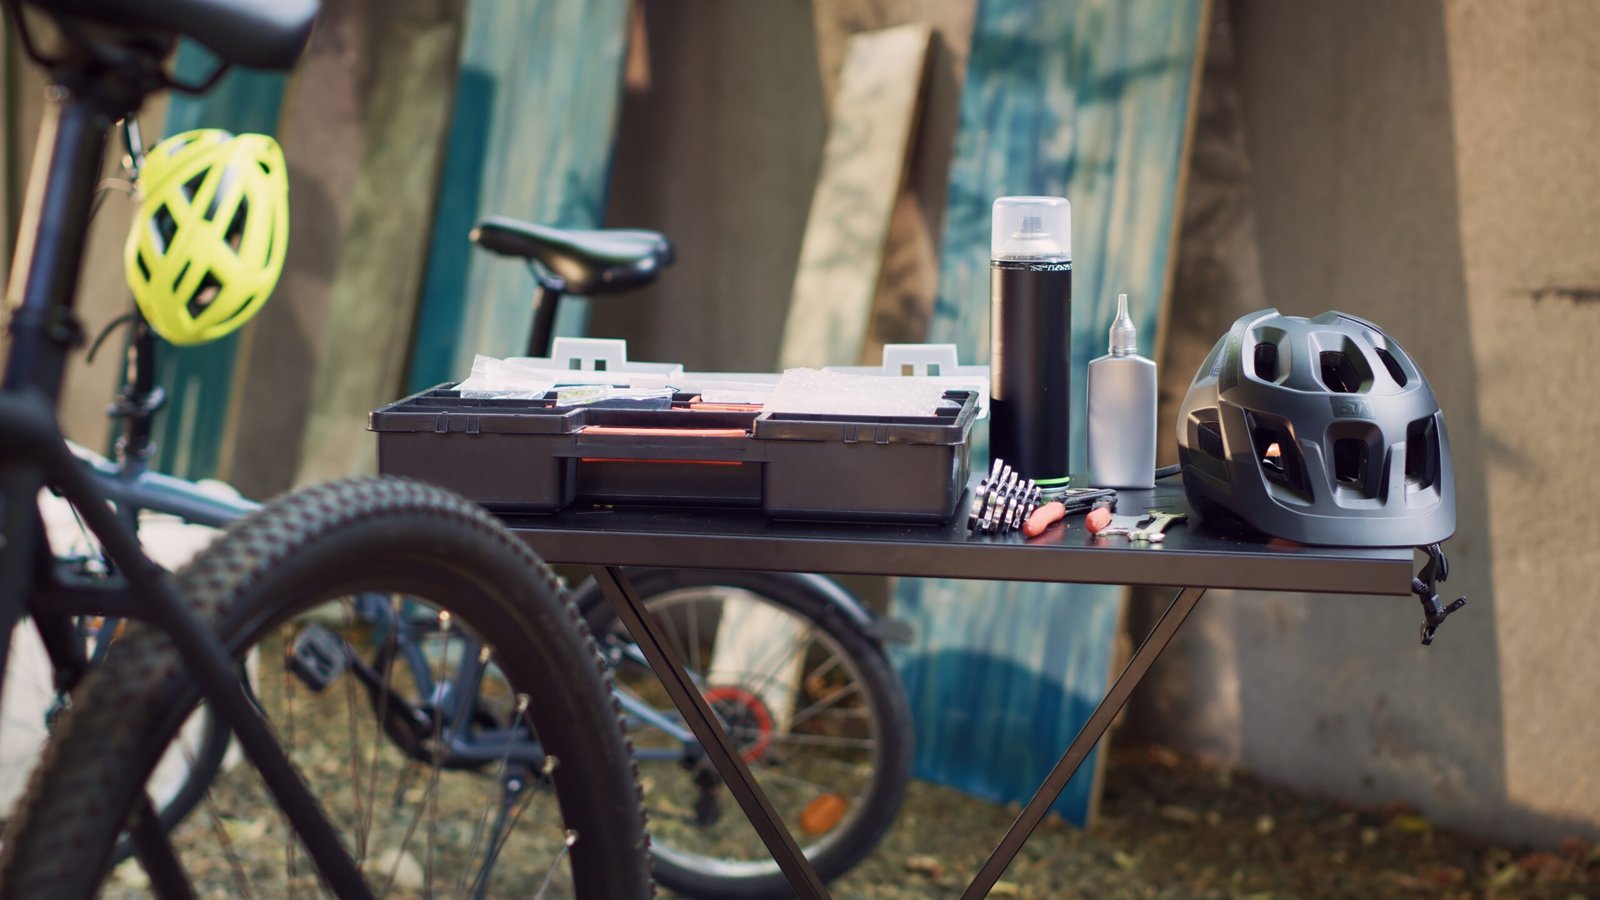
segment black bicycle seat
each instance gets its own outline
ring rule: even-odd
[[[494,253],[536,261],[562,280],[564,291],[587,296],[619,292],[651,282],[674,257],[672,246],[664,235],[653,231],[625,229],[574,230],[533,224],[505,217],[493,216],[480,220],[470,234],[470,239],[479,246]]]
[[[320,6],[319,0],[26,0],[53,13],[93,21],[129,31],[185,35],[200,43],[226,62],[259,69],[285,70],[294,67],[307,42]]]

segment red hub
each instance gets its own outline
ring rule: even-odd
[[[711,708],[721,719],[745,762],[750,763],[760,758],[770,745],[774,729],[774,722],[768,706],[755,694],[735,686],[727,685],[714,687],[706,691],[704,696]]]

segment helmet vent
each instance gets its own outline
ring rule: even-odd
[[[1375,351],[1390,375],[1397,384],[1402,387],[1407,386],[1408,378],[1398,362],[1388,350],[1378,346]]]
[[[1257,377],[1266,381],[1277,381],[1280,375],[1278,346],[1273,343],[1261,342],[1256,344],[1253,356],[1254,372]]]
[[[236,179],[235,169],[230,168],[224,168],[221,173],[220,178],[204,214],[204,218],[209,221],[216,219],[223,206],[224,200],[234,192]]]
[[[248,216],[248,203],[247,199],[241,199],[225,233],[224,240],[236,254],[239,249]]]
[[[175,237],[177,226],[176,221],[167,205],[163,202],[151,215],[150,223],[156,234],[161,252],[165,253]]]
[[[1320,352],[1320,373],[1323,384],[1331,391],[1338,393],[1356,393],[1363,392],[1366,386],[1360,372],[1349,356],[1343,351],[1325,351]]]
[[[1333,447],[1333,458],[1335,481],[1337,487],[1364,489],[1366,484],[1368,461],[1368,447],[1365,441],[1349,438],[1335,440]]]
[[[1224,444],[1219,423],[1214,420],[1201,419],[1196,424],[1197,446],[1200,451],[1220,461],[1224,459],[1225,453]]]
[[[1405,451],[1405,477],[1408,490],[1421,490],[1431,487],[1437,482],[1440,456],[1438,430],[1433,416],[1412,421],[1407,428]]]
[[[188,181],[183,184],[182,191],[185,199],[192,201],[202,186],[207,172],[203,170]]]
[[[1283,384],[1289,379],[1291,365],[1290,335],[1282,329],[1275,327],[1261,327],[1252,332],[1253,343],[1248,363],[1250,372],[1259,380],[1270,383]]]
[[[1285,490],[1273,492],[1308,503],[1313,499],[1303,458],[1290,428],[1285,420],[1256,413],[1247,413],[1247,421],[1258,468],[1269,483]]]
[[[198,317],[212,302],[221,288],[221,283],[208,271],[203,277],[198,287],[186,305],[190,317]]]

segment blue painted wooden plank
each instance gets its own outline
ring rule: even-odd
[[[974,31],[950,181],[938,300],[929,339],[956,343],[964,359],[987,359],[990,207],[997,195],[1060,194],[1072,200],[1074,233],[1073,410],[1082,410],[1083,370],[1088,360],[1103,353],[1117,291],[1131,296],[1144,347],[1151,348],[1168,277],[1199,38],[1205,22],[1205,0],[981,0]],[[917,642],[896,654],[912,703],[918,741],[915,773],[999,801],[1027,800],[1105,692],[1122,592],[1113,586],[1011,585],[907,579],[896,588],[896,613],[917,625]],[[1095,760],[1092,756],[1053,808],[1069,821],[1085,824],[1092,808]],[[1072,416],[1073,470],[1084,470],[1083,415]],[[986,460],[986,437],[978,434],[977,459]]]
[[[210,477],[216,473],[233,389],[239,332],[198,347],[179,348],[162,342],[157,353],[158,380],[167,392],[168,405],[156,422],[157,453],[153,464],[160,470],[188,478]],[[237,133],[276,134],[286,80],[281,74],[235,68],[229,71],[212,90],[200,96],[171,92],[162,136],[197,128],[221,128]],[[192,82],[202,78],[216,67],[215,57],[199,45],[185,39],[178,50],[174,70],[179,79]],[[153,142],[157,134],[146,131],[146,139]]]
[[[451,379],[463,319],[464,293],[475,251],[466,236],[483,211],[481,200],[489,151],[489,136],[495,80],[482,70],[465,68],[459,73],[450,137],[440,183],[423,289],[408,374],[407,393],[415,392]]]
[[[501,214],[570,227],[595,227],[603,212],[620,91],[630,5],[626,0],[593,0],[587,3],[534,0],[517,3],[474,2],[470,7],[464,35],[457,110],[447,156],[444,184],[408,381],[417,388],[466,375],[476,352],[502,356],[523,353],[532,318],[530,277],[521,265],[468,250],[465,230],[478,215]],[[568,303],[556,327],[559,334],[581,330],[581,303]]]

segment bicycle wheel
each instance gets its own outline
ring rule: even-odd
[[[50,734],[52,717],[64,704],[54,678],[54,669],[34,628],[25,620],[13,633],[4,680],[4,698],[0,700],[0,828],[9,817]],[[171,829],[196,807],[210,781],[228,758],[230,732],[203,706],[191,715],[146,785],[164,828]],[[77,577],[106,578],[113,572],[100,546],[69,502],[48,490],[39,491],[38,502],[50,546],[57,559],[73,565]],[[146,511],[141,517],[141,538],[152,537],[144,546],[151,559],[170,571],[183,566],[219,533],[215,528],[185,524],[175,518]],[[87,656],[110,651],[123,622],[95,617],[76,622]],[[132,855],[131,843],[120,840],[113,858],[118,861]],[[254,669],[254,657],[246,660],[246,669]],[[75,447],[80,456],[88,452]]]
[[[51,714],[61,696],[53,681],[53,669],[41,641],[26,619],[14,630],[4,678],[4,698],[0,700],[0,834],[4,829],[49,738]],[[147,791],[165,829],[172,829],[196,808],[210,782],[228,759],[231,732],[203,705],[192,713],[148,780]],[[118,842],[112,859],[119,862],[132,855],[132,844],[124,839]]]
[[[255,698],[280,742],[379,895],[543,895],[603,898],[647,896],[650,886],[636,776],[603,665],[570,602],[532,553],[475,505],[435,488],[396,479],[354,479],[297,492],[242,521],[178,575],[184,596],[215,623],[236,656],[261,648]],[[149,889],[135,859],[108,872],[103,865],[152,768],[198,696],[164,634],[131,627],[115,654],[88,675],[58,727],[0,854],[0,897],[85,897],[142,894]],[[172,834],[180,862],[199,895],[275,897],[321,893],[315,870],[251,765],[219,773],[197,813]],[[455,676],[471,671],[477,675],[464,687]],[[401,646],[406,634],[422,635],[422,642]]]
[[[912,741],[906,698],[880,647],[841,613],[811,580],[790,574],[635,568],[627,573],[647,609],[662,622],[675,650],[740,749],[747,764],[823,880],[839,877],[874,848],[897,814],[909,778]],[[790,897],[793,891],[726,787],[706,759],[610,605],[591,580],[577,590],[579,606],[612,666],[635,746],[652,832],[653,865],[659,883],[686,895],[708,898]]]

